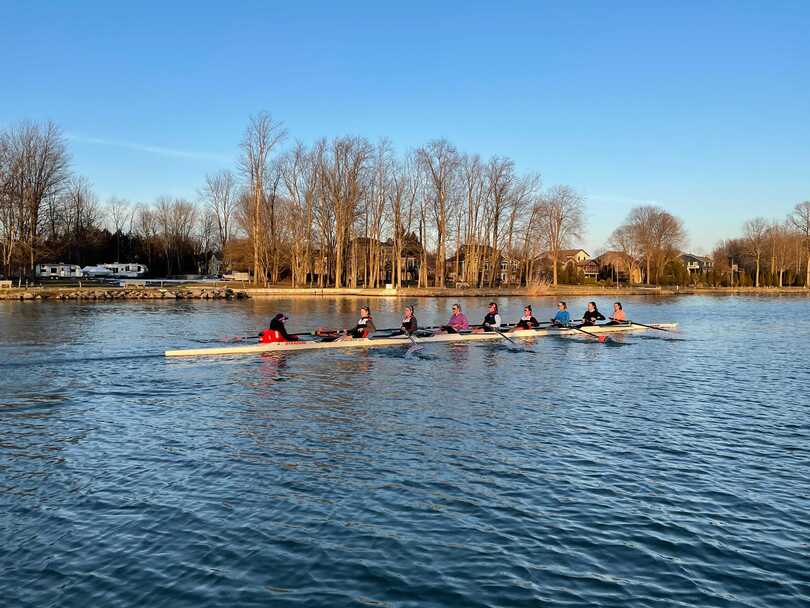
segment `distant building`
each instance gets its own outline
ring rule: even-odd
[[[607,274],[612,281],[624,281],[634,285],[642,282],[641,263],[639,260],[635,260],[627,254],[620,251],[607,251],[595,259],[600,267],[600,273],[604,278]]]
[[[591,257],[587,251],[583,249],[566,249],[558,251],[558,263],[565,265],[570,263],[579,264],[588,261]],[[540,255],[540,259],[551,260],[551,251],[546,251]]]
[[[689,274],[702,274],[710,272],[713,270],[713,260],[708,257],[686,253],[679,256],[680,261],[684,264]]]
[[[489,245],[467,245],[462,247],[445,261],[446,277],[449,282],[459,287],[476,287],[480,284],[488,284],[491,276],[491,266],[494,256],[495,262],[495,272],[493,284],[498,285],[520,285],[522,280],[521,269],[521,260],[514,258],[493,250]],[[473,280],[473,285],[463,281],[464,276],[469,280],[468,263],[468,257],[477,263],[477,270],[471,271],[477,275]]]
[[[569,269],[578,271],[583,273],[586,278],[597,279],[600,271],[598,262],[592,260],[590,255],[585,249],[571,249],[561,250],[558,252],[557,263],[564,268],[568,267]],[[550,251],[546,251],[539,256],[538,261],[543,265],[551,268],[552,255]]]

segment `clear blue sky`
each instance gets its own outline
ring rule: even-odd
[[[292,137],[308,142],[319,136],[358,134],[374,140],[388,135],[401,151],[444,136],[464,151],[512,156],[521,170],[541,171],[545,185],[567,183],[586,195],[590,215],[586,247],[597,249],[634,204],[657,202],[685,220],[694,250],[709,250],[716,240],[737,234],[744,219],[758,215],[782,217],[799,201],[810,199],[810,1],[433,3],[331,2],[316,3],[230,2],[204,3],[18,2],[0,0],[0,127],[22,119],[53,120],[70,136],[74,169],[91,180],[102,198],[114,195],[145,202],[161,194],[194,196],[206,172],[232,166],[248,116],[263,109],[285,123]]]

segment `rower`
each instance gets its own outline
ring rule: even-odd
[[[627,322],[626,316],[621,303],[616,301],[613,305],[613,313],[610,319],[609,324],[613,325],[622,324],[626,324]]]
[[[447,333],[457,333],[469,330],[469,324],[467,319],[462,310],[460,305],[456,303],[452,307],[452,314],[447,324],[441,328]]]
[[[404,312],[400,330],[403,334],[411,336],[413,334],[417,331],[418,327],[417,319],[415,317],[413,313],[414,311],[412,306],[405,306]]]
[[[551,320],[552,325],[559,327],[564,327],[570,324],[571,319],[570,314],[567,309],[567,304],[563,301],[559,301],[557,307],[558,305],[558,310],[554,317]]]
[[[516,331],[534,329],[538,327],[539,323],[533,314],[531,305],[526,305],[523,310],[523,315],[516,325],[511,331]]]
[[[598,310],[595,302],[592,301],[587,304],[587,309],[582,318],[582,324],[579,326],[592,326],[596,325],[598,320],[605,320],[605,316],[601,314]]]
[[[287,333],[284,323],[289,318],[283,313],[277,313],[271,321],[268,328],[259,333],[259,341],[263,343],[297,341],[298,337]]]
[[[485,316],[480,330],[476,330],[476,333],[496,331],[494,330],[500,330],[502,321],[498,311],[497,303],[491,301],[488,312]]]
[[[370,310],[368,306],[362,306],[360,309],[360,318],[354,328],[348,331],[346,335],[340,337],[339,340],[348,340],[362,338],[369,338],[376,330],[373,320],[370,314]]]

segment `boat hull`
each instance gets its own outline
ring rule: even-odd
[[[307,350],[344,348],[371,348],[391,346],[412,346],[410,338],[403,337],[360,339],[326,342],[306,341],[265,343],[207,348],[168,350],[163,354],[167,357],[181,357],[237,355],[271,352],[291,352]],[[603,334],[648,331],[648,327],[635,324],[607,325],[587,327],[580,330],[569,328],[548,328],[510,332],[506,334],[512,339],[532,339],[537,337],[582,335],[583,332],[598,336]],[[454,334],[439,334],[414,340],[420,344],[447,343],[494,340],[502,339],[499,334],[492,332],[486,333]],[[677,323],[648,324],[651,327],[663,330],[673,330],[677,328]]]

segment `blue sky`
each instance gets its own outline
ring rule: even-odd
[[[810,2],[462,2],[354,3],[192,2],[184,3],[20,2],[0,1],[0,127],[25,119],[56,121],[70,138],[74,169],[91,180],[102,199],[114,195],[145,202],[163,194],[193,197],[207,172],[233,166],[248,116],[263,109],[285,123],[292,138],[309,142],[320,136],[359,134],[374,140],[387,135],[401,151],[444,136],[464,151],[512,156],[520,170],[541,172],[545,185],[569,183],[588,198],[587,248],[597,249],[634,204],[659,203],[685,220],[693,250],[709,250],[718,239],[737,235],[744,220],[753,216],[782,217],[797,203],[810,196]]]

